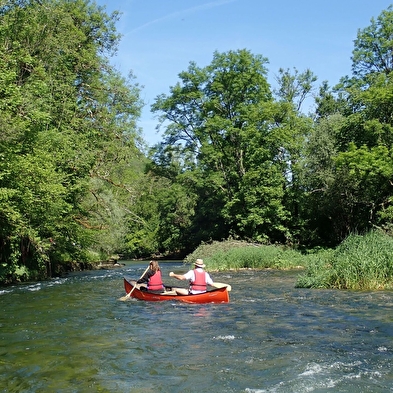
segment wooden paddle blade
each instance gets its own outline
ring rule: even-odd
[[[127,295],[120,298],[119,300],[124,301],[132,297],[131,296],[131,295],[135,288],[136,288],[136,284]]]
[[[231,291],[231,285],[224,283],[214,282],[214,287],[219,288],[227,287],[227,290],[230,291]]]
[[[137,283],[136,281],[132,289],[131,290],[126,296],[119,298],[120,301],[124,301],[131,297],[132,292],[133,292],[137,285]],[[142,278],[148,270],[149,268],[149,266],[148,266],[140,278],[141,280]]]
[[[131,297],[127,295],[125,296],[124,296],[118,299],[118,300],[123,301],[125,301]]]

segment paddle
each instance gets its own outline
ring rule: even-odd
[[[226,288],[228,289],[226,290],[231,291],[231,285],[225,283],[215,282],[214,280],[213,285],[213,287],[218,288],[228,287]],[[172,272],[170,272],[169,275],[170,277],[174,277],[177,275]]]
[[[127,295],[120,298],[119,300],[124,301],[128,299],[129,298],[136,287],[136,281],[135,284],[131,290]],[[150,267],[150,265],[149,265],[144,272],[140,278],[141,279],[149,269]]]
[[[215,282],[214,280],[214,284],[213,286],[217,288],[220,288],[227,287],[227,290],[230,291],[231,291],[231,285],[223,283]]]

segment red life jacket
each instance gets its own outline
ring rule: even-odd
[[[162,271],[158,270],[149,278],[148,284],[147,286],[148,290],[156,291],[164,289],[164,288],[162,280],[161,272]]]
[[[199,271],[201,270],[194,269],[195,280],[191,283],[190,290],[197,291],[205,291],[207,290],[206,275],[204,271]]]

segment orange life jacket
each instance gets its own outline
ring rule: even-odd
[[[164,289],[163,283],[162,280],[161,271],[159,270],[155,272],[155,274],[150,277],[147,286],[148,290],[156,291]]]
[[[191,283],[190,290],[197,291],[206,291],[207,287],[206,279],[206,275],[204,271],[199,271],[201,270],[194,269],[195,280]]]

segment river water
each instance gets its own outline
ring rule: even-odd
[[[140,278],[148,262],[126,262],[123,268],[77,273],[45,282],[0,288],[0,392],[114,392],[118,393],[181,392],[241,392],[250,393],[273,392],[393,392],[393,292],[359,292],[299,289],[294,288],[298,272],[250,271],[211,274],[214,280],[231,284],[230,303],[197,305],[169,302],[118,301],[124,294],[123,275]],[[160,262],[166,284],[179,286],[180,282],[168,277],[169,271],[186,271],[180,262]]]

